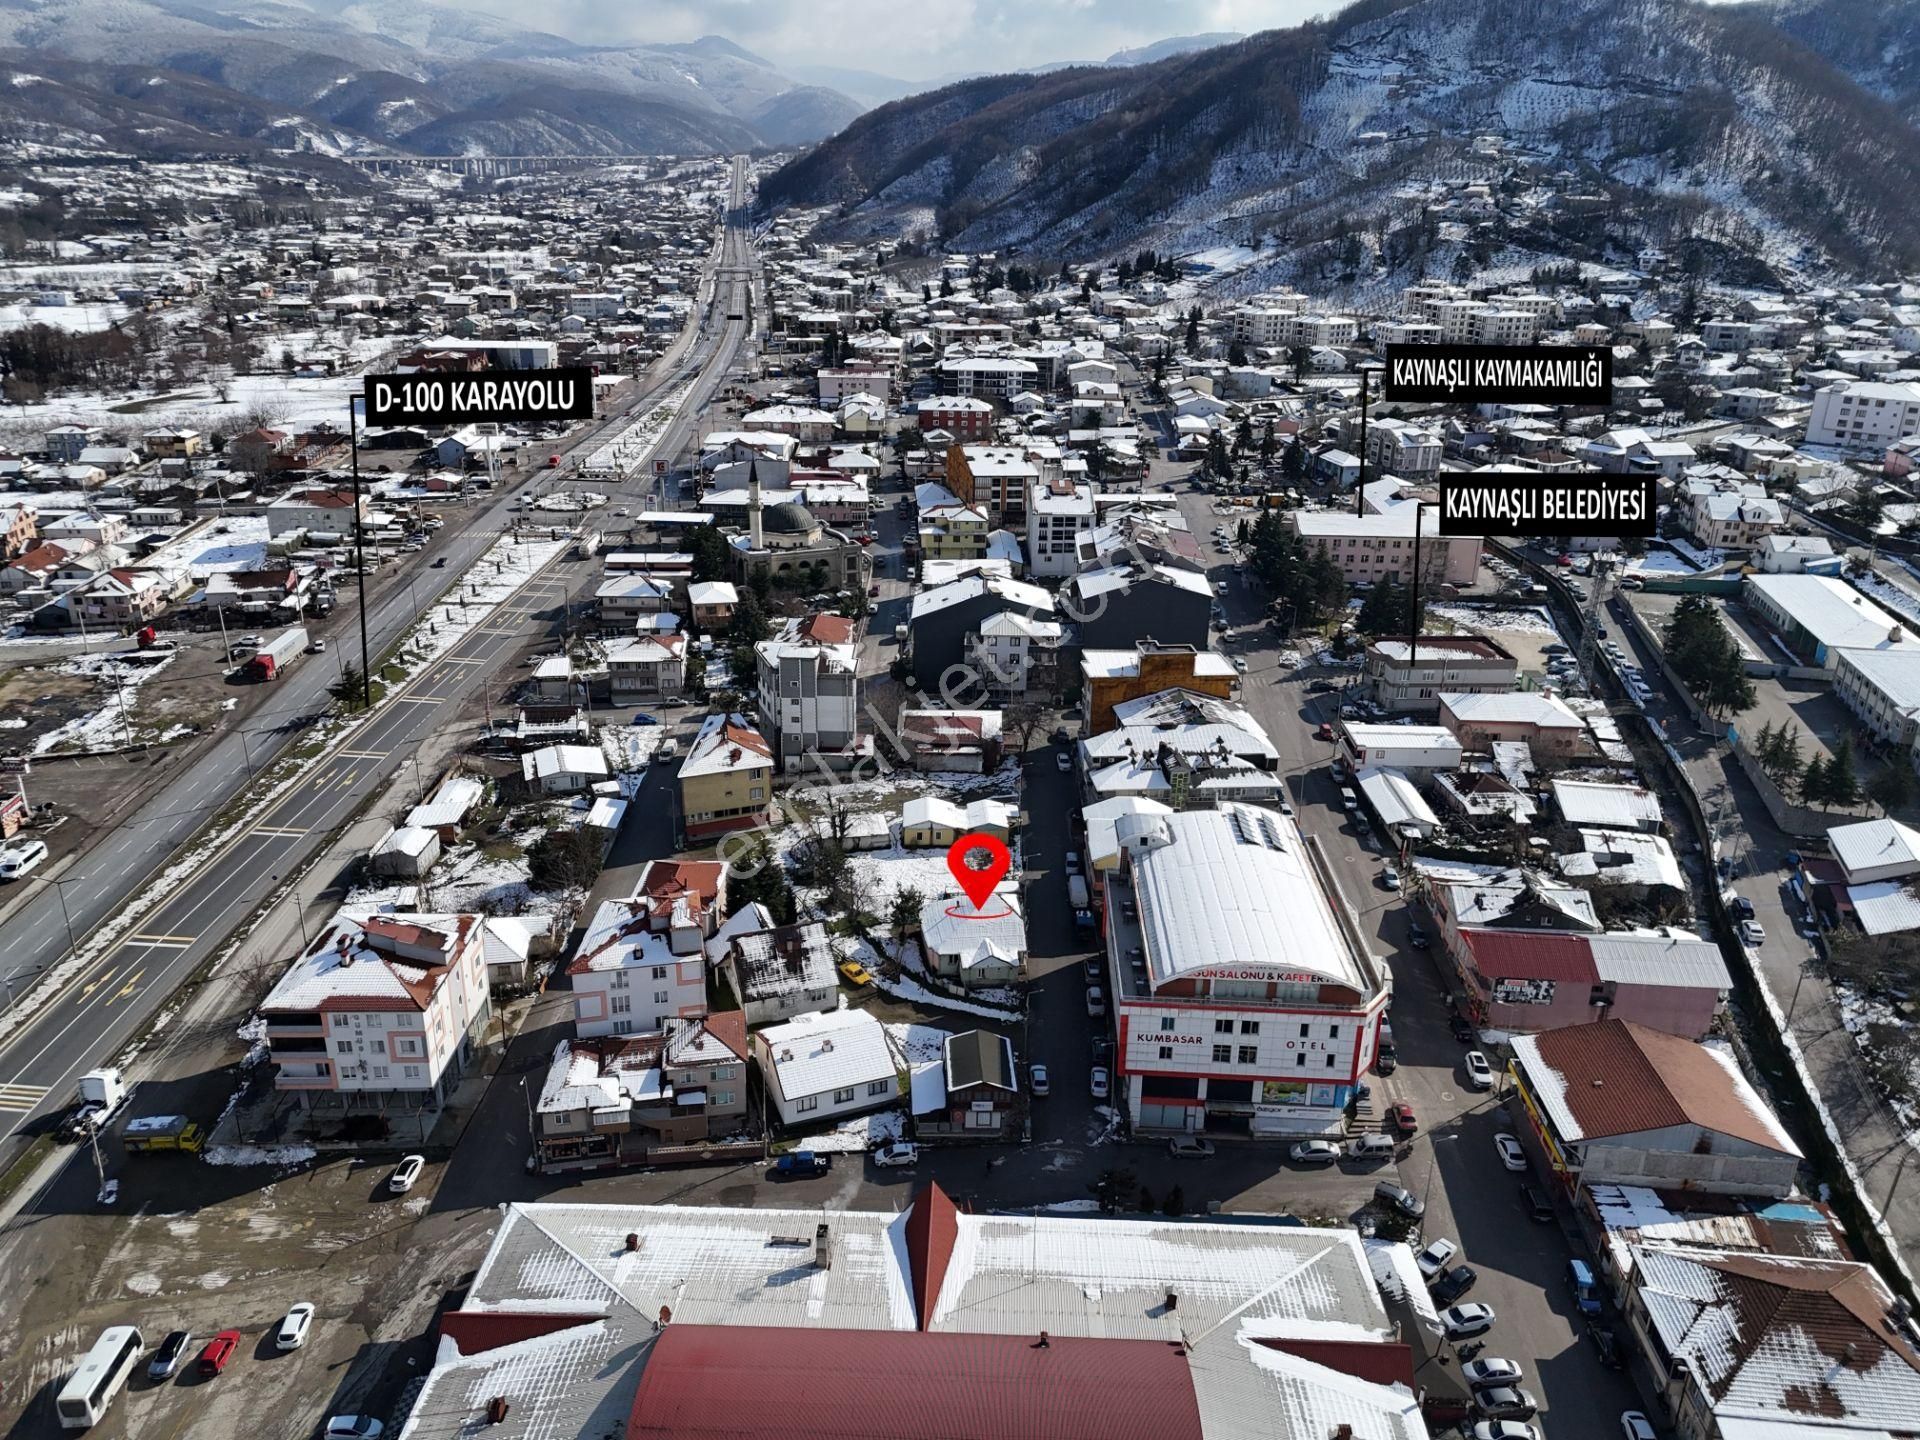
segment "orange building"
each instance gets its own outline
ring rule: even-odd
[[[1088,650],[1082,654],[1082,713],[1085,735],[1099,734],[1115,726],[1114,706],[1176,687],[1225,700],[1232,699],[1239,679],[1228,657],[1189,645],[1161,644],[1148,640],[1132,650]]]

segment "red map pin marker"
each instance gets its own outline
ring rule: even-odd
[[[989,834],[977,833],[962,836],[951,845],[947,854],[948,868],[976,910],[981,908],[1011,867],[1011,854],[1006,844]],[[984,864],[969,863],[984,859]]]

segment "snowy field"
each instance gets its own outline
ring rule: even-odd
[[[1536,607],[1503,607],[1491,608],[1431,605],[1423,612],[1429,616],[1446,620],[1467,630],[1544,635],[1558,635],[1545,609]]]
[[[112,749],[142,737],[143,732],[132,722],[132,713],[138,701],[140,688],[173,664],[173,655],[154,665],[124,666],[117,655],[88,655],[75,658],[55,667],[59,673],[89,677],[99,683],[106,698],[99,708],[77,717],[37,738],[32,749],[35,755],[57,751],[86,751]]]

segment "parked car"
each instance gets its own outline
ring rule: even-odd
[[[1035,1097],[1044,1097],[1050,1094],[1050,1079],[1046,1064],[1036,1062],[1029,1067],[1029,1091]]]
[[[341,1415],[332,1417],[327,1422],[324,1434],[327,1440],[378,1440],[384,1433],[384,1423],[373,1416],[359,1415]]]
[[[1726,905],[1729,912],[1736,920],[1746,921],[1754,919],[1755,911],[1752,902],[1747,898],[1731,893],[1726,897]]]
[[[1492,1307],[1483,1303],[1474,1302],[1453,1306],[1441,1312],[1440,1316],[1447,1339],[1457,1341],[1483,1334],[1490,1330],[1496,1318]]]
[[[218,1376],[225,1368],[240,1344],[241,1336],[239,1330],[229,1329],[219,1332],[202,1351],[197,1361],[197,1371],[202,1378],[212,1378]]]
[[[886,1167],[904,1167],[914,1165],[919,1160],[919,1146],[909,1142],[893,1142],[880,1147],[873,1152],[872,1159],[877,1166]]]
[[[18,880],[36,868],[45,860],[49,852],[47,844],[38,840],[29,840],[0,851],[0,880]]]
[[[1404,1188],[1389,1181],[1381,1181],[1376,1184],[1373,1194],[1374,1200],[1398,1212],[1408,1218],[1418,1220],[1424,1216],[1424,1202]]]
[[[1486,1388],[1475,1392],[1473,1399],[1475,1411],[1489,1419],[1525,1421],[1530,1419],[1538,1412],[1537,1400],[1527,1391],[1513,1385]]]
[[[1395,867],[1390,865],[1383,867],[1380,876],[1381,883],[1388,889],[1396,891],[1402,889],[1402,878]]]
[[[1450,1031],[1455,1039],[1463,1043],[1469,1043],[1475,1039],[1475,1033],[1474,1028],[1466,1018],[1457,1014],[1450,1017]]]
[[[1088,1015],[1092,1017],[1100,1017],[1106,1015],[1106,1003],[1103,990],[1098,986],[1089,986],[1086,993],[1086,1006]]]
[[[1066,752],[1062,752],[1056,755],[1056,769],[1062,772],[1070,772],[1073,768],[1073,758],[1071,754]]]
[[[1600,1362],[1605,1368],[1618,1370],[1624,1367],[1617,1336],[1609,1326],[1591,1321],[1587,1327],[1587,1335],[1594,1345]]]
[[[1544,1223],[1551,1221],[1556,1217],[1551,1203],[1541,1191],[1528,1184],[1523,1184],[1519,1188],[1520,1201],[1534,1221]]]
[[[1460,1374],[1468,1383],[1470,1387],[1477,1389],[1491,1386],[1516,1385],[1524,1378],[1522,1368],[1515,1362],[1504,1358],[1491,1357],[1472,1361],[1461,1367]]]
[[[1378,1159],[1391,1158],[1395,1152],[1397,1142],[1394,1137],[1380,1132],[1370,1132],[1355,1136],[1349,1141],[1347,1153],[1352,1159]]]
[[[1431,941],[1430,933],[1422,926],[1416,922],[1410,922],[1408,929],[1408,942],[1411,948],[1426,949],[1430,947]]]
[[[1741,941],[1750,948],[1757,948],[1765,943],[1766,933],[1763,926],[1756,920],[1746,920],[1738,927]],[[0,862],[0,876],[5,876],[4,862]]]
[[[1104,977],[1103,960],[1097,956],[1090,956],[1083,961],[1083,970],[1085,977],[1090,983],[1101,981]]]
[[[1319,679],[1310,683],[1307,688],[1309,694],[1331,693],[1339,688],[1337,682],[1327,679]]]
[[[190,1332],[183,1330],[169,1332],[149,1362],[147,1369],[148,1379],[157,1381],[169,1379],[176,1373],[185,1354],[192,1346],[193,1338]]]
[[[302,1301],[291,1306],[283,1320],[276,1337],[276,1348],[283,1352],[301,1348],[307,1341],[315,1313],[314,1303]]]
[[[769,1173],[769,1178],[777,1181],[820,1176],[826,1174],[831,1168],[832,1158],[830,1154],[797,1149],[777,1158]]]
[[[1473,1089],[1483,1091],[1493,1088],[1495,1081],[1494,1073],[1484,1054],[1477,1050],[1466,1052],[1464,1059],[1468,1085]]]
[[[1316,731],[1316,738],[1321,741],[1332,741],[1336,738],[1330,722],[1321,722]]]
[[[1474,1440],[1542,1440],[1541,1432],[1535,1427],[1524,1422],[1507,1420],[1494,1420],[1475,1423],[1471,1433]]]
[[[1505,1168],[1513,1172],[1525,1172],[1529,1167],[1527,1155],[1521,1143],[1515,1135],[1502,1131],[1495,1138],[1496,1150]]]
[[[1174,1158],[1209,1158],[1216,1152],[1212,1142],[1204,1138],[1193,1136],[1172,1137],[1168,1143],[1168,1154]]]
[[[1056,745],[1064,746],[1070,743],[1070,735],[1065,727],[1060,727],[1053,730],[1049,735],[1050,742]]]
[[[1423,1276],[1430,1284],[1445,1273],[1447,1266],[1459,1253],[1458,1243],[1449,1238],[1441,1238],[1433,1241],[1415,1256],[1416,1264]]]
[[[1333,1142],[1315,1139],[1297,1142],[1289,1149],[1289,1156],[1294,1162],[1313,1165],[1325,1165],[1337,1162],[1341,1154],[1339,1146]]]
[[[1093,1099],[1107,1099],[1110,1092],[1110,1078],[1108,1069],[1103,1066],[1093,1066],[1090,1072],[1090,1093]]]
[[[1418,1121],[1413,1107],[1410,1102],[1401,1101],[1388,1108],[1388,1120],[1401,1135],[1412,1135],[1418,1131]]]
[[[1456,1302],[1469,1291],[1477,1281],[1477,1273],[1472,1266],[1463,1264],[1450,1269],[1433,1282],[1430,1288],[1434,1302],[1438,1305],[1448,1305]]]
[[[1620,1418],[1620,1426],[1623,1440],[1657,1440],[1657,1434],[1651,1422],[1643,1412],[1632,1410],[1623,1412]]]
[[[839,974],[851,985],[858,987],[868,987],[874,983],[874,977],[866,968],[857,961],[847,960],[838,963],[836,967]]]
[[[425,1162],[424,1156],[415,1154],[404,1157],[389,1178],[388,1189],[390,1193],[401,1194],[410,1191],[421,1175]]]

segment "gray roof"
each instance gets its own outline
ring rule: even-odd
[[[1011,1040],[984,1030],[973,1030],[948,1037],[944,1043],[948,1091],[978,1085],[988,1085],[1011,1092],[1017,1089]]]
[[[1688,934],[1645,934],[1610,932],[1589,937],[1590,953],[1600,980],[1639,985],[1730,990],[1732,983],[1718,945]]]

